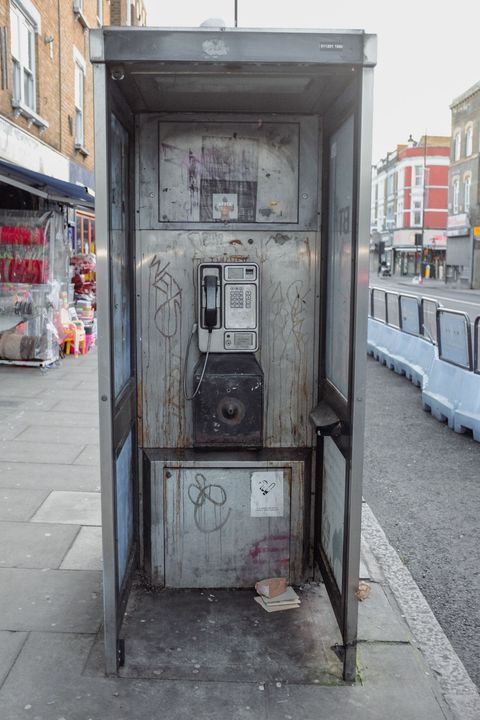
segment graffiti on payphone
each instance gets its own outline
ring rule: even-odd
[[[162,336],[166,338],[172,337],[176,335],[179,323],[179,318],[181,311],[181,299],[182,291],[178,284],[169,271],[169,263],[165,263],[155,254],[150,264],[151,276],[151,285],[156,290],[155,313],[155,325]]]

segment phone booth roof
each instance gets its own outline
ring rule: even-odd
[[[195,28],[187,29],[123,28],[97,29],[91,33],[91,59],[93,63],[108,63],[112,79],[116,80],[133,113],[154,112],[193,112],[324,113],[351,82],[357,67],[376,65],[376,37],[361,30],[268,30]]]

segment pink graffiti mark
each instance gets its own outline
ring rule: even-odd
[[[267,541],[277,541],[284,542],[289,540],[291,536],[287,535],[281,535],[273,536],[270,538],[265,537],[261,540],[257,541],[249,550],[249,555],[253,561],[258,561],[261,555],[282,553],[286,550],[284,546],[275,545]],[[285,560],[283,559],[276,561],[282,564],[285,564]],[[288,558],[286,562],[289,563]]]
[[[262,552],[259,541],[250,549],[249,553],[250,557],[255,561],[259,556]]]

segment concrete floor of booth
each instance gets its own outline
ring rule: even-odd
[[[297,590],[302,602],[298,608],[268,613],[254,601],[255,591],[226,589],[199,590],[173,589],[147,592],[139,582],[132,590],[122,630],[122,636],[125,640],[125,664],[120,670],[121,677],[206,682],[274,683],[279,682],[334,685],[342,683],[342,664],[335,651],[342,641],[324,586],[319,584],[306,585]],[[88,671],[103,674],[103,638],[99,638],[88,665]]]

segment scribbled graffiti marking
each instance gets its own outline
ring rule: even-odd
[[[297,280],[290,284],[287,290],[287,297],[290,308],[290,314],[292,326],[292,332],[300,353],[305,346],[305,339],[303,330],[303,326],[307,318],[306,313],[306,308],[307,298],[310,293],[310,289],[304,290],[303,281]]]
[[[162,265],[162,261],[155,254],[150,265],[151,279],[151,286],[157,290],[155,318],[155,325],[160,333],[165,338],[170,338],[176,335],[180,322],[182,291],[179,285],[173,277],[168,271],[169,263]]]
[[[225,517],[221,522],[215,521],[211,527],[207,527],[205,520],[205,510],[210,502],[216,517],[216,509],[224,506],[227,501],[227,494],[224,488],[218,484],[208,484],[205,476],[201,473],[195,473],[195,482],[191,483],[188,488],[188,496],[194,507],[194,518],[195,524],[198,530],[204,533],[211,533],[220,530],[227,522],[231,512],[231,508],[229,508]]]

